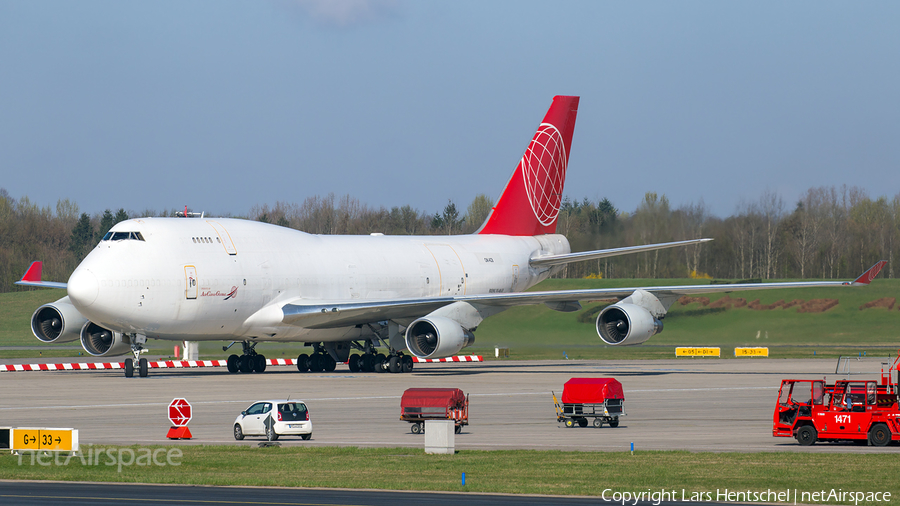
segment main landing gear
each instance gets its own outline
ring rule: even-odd
[[[124,369],[125,377],[130,378],[134,376],[135,366],[135,362],[137,362],[139,377],[143,378],[148,376],[149,370],[149,365],[146,358],[141,358],[140,355],[145,352],[144,345],[146,342],[146,336],[139,336],[135,334],[130,334],[131,347],[131,351],[135,358],[129,358],[125,360]]]
[[[348,364],[351,372],[375,372],[406,373],[412,371],[414,363],[411,356],[405,355],[399,352],[393,352],[387,356],[381,353],[377,354],[373,351],[358,355],[350,355]]]
[[[229,373],[253,373],[251,372],[261,373],[265,371],[267,363],[264,355],[258,354],[255,350],[256,342],[242,341],[242,355],[231,354],[228,358],[226,364]],[[223,347],[223,351],[226,351],[230,346]]]
[[[322,344],[313,344],[314,351],[311,355],[304,354],[300,354],[297,359],[297,368],[299,372],[333,372],[336,368],[336,361],[324,348]]]

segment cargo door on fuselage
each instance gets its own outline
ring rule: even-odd
[[[185,293],[186,299],[196,299],[198,295],[199,285],[195,266],[191,265],[184,266],[186,284]]]
[[[426,244],[426,248],[431,252],[437,264],[440,275],[440,296],[455,295],[462,295],[466,293],[466,274],[460,258],[452,247],[446,244]]]

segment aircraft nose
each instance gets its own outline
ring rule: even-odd
[[[97,298],[99,291],[99,283],[96,276],[88,269],[80,268],[75,270],[69,279],[67,285],[67,290],[70,301],[77,307],[89,307]]]

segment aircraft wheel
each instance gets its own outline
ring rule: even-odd
[[[391,373],[397,373],[401,372],[401,361],[400,357],[392,356],[389,360],[388,364],[388,368]]]
[[[374,367],[373,369],[374,361],[374,355],[367,353],[361,356],[361,372],[374,372]]]
[[[360,356],[358,355],[354,354],[350,355],[348,363],[350,371],[355,373],[361,371]]]
[[[129,358],[125,360],[124,368],[125,378],[129,378],[133,377],[134,373],[134,368],[133,359]]]
[[[887,446],[891,441],[891,432],[886,424],[880,423],[873,425],[869,433],[869,443],[874,446]]]
[[[809,425],[801,426],[797,431],[796,439],[800,445],[807,446],[813,445],[817,439],[817,434],[816,430],[813,426]]]
[[[322,354],[321,359],[322,369],[326,372],[333,372],[336,368],[336,362],[333,357],[329,354]]]
[[[309,361],[308,363],[309,356],[305,354],[300,354],[297,359],[297,368],[299,372],[305,372],[309,370]]]
[[[239,369],[241,373],[247,374],[252,372],[253,368],[253,364],[252,357],[248,355],[242,355],[239,359]]]
[[[403,373],[407,373],[412,372],[414,364],[412,357],[403,355],[402,359],[401,366]]]
[[[309,370],[312,372],[321,372],[323,368],[322,365],[322,356],[318,353],[314,353],[310,355],[308,362],[309,364]]]
[[[266,359],[264,355],[255,355],[254,358],[254,372],[261,373],[265,371],[267,366]]]
[[[139,361],[139,376],[143,378],[147,377],[148,375],[149,370],[149,366],[148,362],[146,358],[141,358]]]
[[[232,354],[227,358],[226,363],[227,369],[229,373],[237,373],[239,369],[239,358],[236,354]]]
[[[382,373],[386,371],[385,364],[387,358],[384,354],[380,353],[375,356],[374,364],[374,368],[375,372]]]

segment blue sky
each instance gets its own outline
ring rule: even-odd
[[[43,207],[68,197],[86,211],[190,208],[216,214],[244,215],[256,205],[301,201],[312,195],[348,194],[373,207],[410,205],[432,215],[451,200],[464,209],[479,192],[497,198],[555,94],[581,95],[565,193],[573,199],[610,199],[620,210],[632,212],[648,190],[667,195],[674,207],[704,201],[714,215],[731,216],[742,202],[756,202],[767,189],[780,193],[788,210],[810,186],[854,185],[889,199],[900,193],[900,4],[884,2],[497,2],[373,0],[152,1],[0,1],[0,185],[14,198],[26,196]]]

